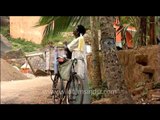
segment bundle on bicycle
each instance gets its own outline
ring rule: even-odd
[[[53,83],[52,90],[53,90],[52,92],[53,100],[54,104],[82,104],[83,102],[83,84],[82,80],[79,76],[75,71],[75,66],[77,62],[77,59],[69,59],[65,57],[61,56],[55,56],[56,58],[54,68],[55,69],[54,74],[54,78],[52,78]]]

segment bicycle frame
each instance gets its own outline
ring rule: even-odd
[[[75,71],[75,65],[73,64],[76,64],[77,60],[78,59],[73,59],[72,62],[72,66],[70,70],[70,77],[65,86],[64,85],[64,81],[61,76],[59,72],[59,69],[57,69],[57,74],[56,72],[55,77],[60,78],[60,94],[61,92],[60,99],[60,104],[64,101],[66,94],[66,89],[67,87],[73,79],[73,75],[77,74]],[[53,83],[52,88],[53,91],[55,87],[56,89],[56,87],[58,83],[55,83],[59,81],[55,81],[55,78],[54,81],[51,77]]]

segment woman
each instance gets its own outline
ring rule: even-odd
[[[86,52],[86,48],[85,44],[84,35],[86,33],[86,29],[82,25],[78,25],[76,29],[73,33],[75,37],[75,38],[71,43],[67,45],[67,47],[72,53],[72,59],[77,58],[78,60],[78,61],[75,67],[75,70],[79,76],[80,76],[82,80],[83,79],[84,90],[85,90],[83,103],[86,104],[90,104],[90,96],[88,83],[87,72]]]

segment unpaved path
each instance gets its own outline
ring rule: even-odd
[[[47,77],[39,77],[32,79],[23,80],[11,81],[1,81],[1,87],[0,85],[1,95],[1,104],[53,104],[51,98],[49,97],[51,93],[52,82],[49,76]]]

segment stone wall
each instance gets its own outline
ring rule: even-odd
[[[128,87],[131,91],[136,88],[140,86],[147,85],[149,86],[152,83],[159,83],[160,81],[160,46],[156,45],[152,46],[149,46],[136,49],[118,51],[118,55],[120,60],[120,62],[124,68],[124,78]],[[92,63],[92,55],[88,55],[87,59],[88,65],[89,76],[90,80],[93,73],[91,72],[92,68],[92,64],[88,64],[91,63]],[[101,73],[103,74],[102,79],[105,79],[105,77],[103,69],[102,69]],[[102,68],[102,63],[101,66]]]

